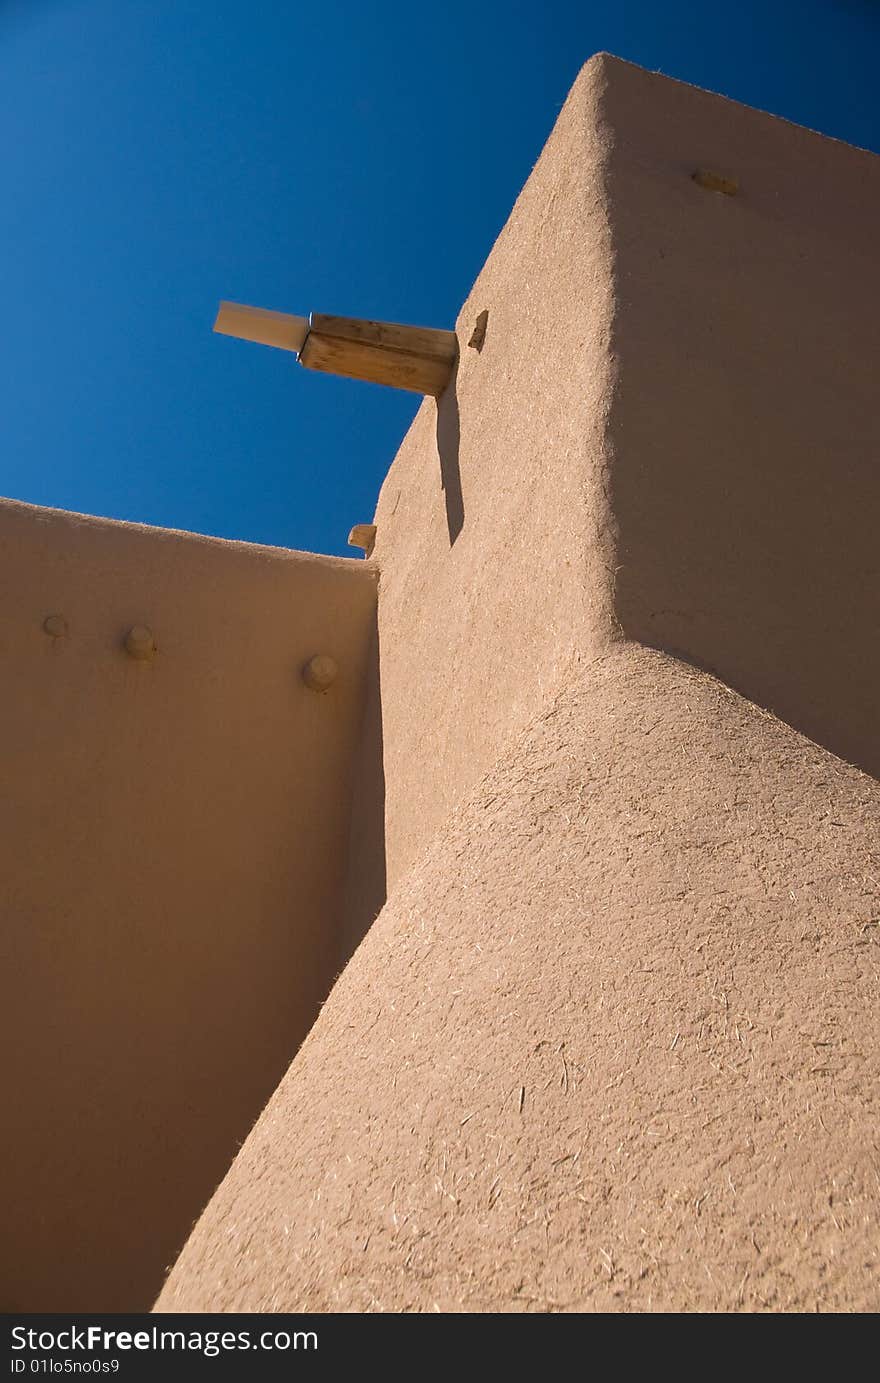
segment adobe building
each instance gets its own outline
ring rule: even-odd
[[[27,1311],[157,1310],[370,1312],[869,1311],[878,1309],[877,989],[880,930],[880,486],[877,394],[880,162],[867,153],[601,54],[588,63],[457,321],[458,360],[446,392],[423,403],[379,494],[373,554],[363,562],[262,548],[6,503],[2,506],[5,958],[2,1010],[13,1064],[1,1182],[7,1194],[4,1306]],[[328,686],[307,671],[317,656],[339,669]]]

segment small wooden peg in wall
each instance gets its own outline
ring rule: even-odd
[[[152,630],[143,625],[136,625],[129,629],[124,642],[126,651],[130,657],[138,661],[147,661],[154,656],[156,649],[155,639]]]
[[[61,614],[51,614],[45,617],[43,624],[43,631],[52,638],[57,639],[65,637],[68,633],[68,625],[66,619]]]
[[[468,342],[469,347],[481,352],[485,341],[489,314],[488,309],[484,309],[479,313],[471,336]]]
[[[377,529],[375,524],[357,524],[351,530],[348,537],[348,545],[363,549],[366,557],[370,556],[375,545]]]
[[[739,190],[739,182],[737,178],[704,168],[699,168],[693,172],[692,177],[697,184],[705,189],[721,193],[728,196],[735,196]]]

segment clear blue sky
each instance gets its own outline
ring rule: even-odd
[[[0,493],[38,503],[316,551],[345,553],[348,527],[371,518],[378,487],[416,408],[416,397],[304,371],[286,354],[211,335],[220,297],[302,313],[315,310],[449,327],[542,146],[582,61],[602,49],[877,151],[880,147],[880,4],[867,0],[737,0],[722,4],[647,0],[450,0],[430,5],[383,0],[0,0],[0,104],[5,172],[0,224],[3,299],[0,382],[3,414]]]

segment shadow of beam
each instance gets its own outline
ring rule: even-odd
[[[440,465],[441,483],[445,499],[447,525],[450,547],[454,544],[462,529],[465,518],[459,461],[460,441],[460,419],[457,392],[458,361],[456,362],[448,386],[437,402],[436,438]]]

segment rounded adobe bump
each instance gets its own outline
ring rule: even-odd
[[[312,657],[304,666],[302,672],[302,678],[307,687],[316,692],[325,692],[336,679],[338,672],[338,666],[334,658],[328,655],[319,654]]]
[[[69,631],[67,622],[64,616],[56,613],[47,615],[43,623],[43,631],[53,639],[57,639],[66,637]]]
[[[156,650],[155,638],[151,629],[144,625],[134,625],[129,630],[125,638],[125,649],[129,656],[138,661],[146,661],[153,657]]]

